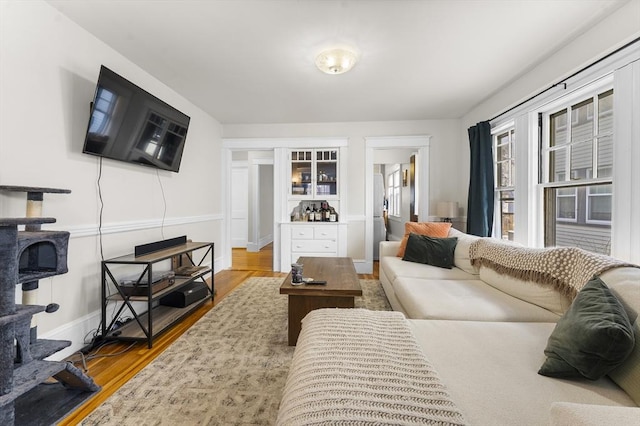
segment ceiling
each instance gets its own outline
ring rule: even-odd
[[[405,120],[458,118],[554,53],[622,5],[628,0],[368,0],[66,0],[47,0],[51,5],[222,123],[298,123]],[[343,75],[326,75],[315,68],[314,58],[322,49],[342,45],[354,47],[360,58],[353,70]]]

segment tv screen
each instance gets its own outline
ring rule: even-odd
[[[122,161],[150,166],[175,172],[179,171],[180,164],[189,124],[191,118],[102,65],[100,71],[94,98],[91,107],[90,119],[83,149],[85,153]]]

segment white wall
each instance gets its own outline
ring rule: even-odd
[[[463,131],[477,122],[489,119],[568,76],[627,43],[640,36],[640,1],[634,0],[627,3],[608,17],[596,25],[590,30],[553,54],[546,60],[528,72],[507,85],[492,96],[469,111],[462,119]],[[499,64],[500,56],[496,56],[496,63]]]
[[[273,241],[274,218],[274,207],[273,200],[274,196],[273,187],[273,159],[274,155],[272,150],[266,150],[262,151],[251,151],[247,152],[249,176],[249,185],[247,189],[249,198],[248,209],[248,234],[247,251],[256,252],[266,245]]]
[[[364,165],[365,145],[364,138],[374,136],[430,135],[431,170],[430,193],[431,200],[445,199],[466,200],[466,189],[461,193],[458,169],[468,167],[459,163],[460,151],[460,120],[420,120],[415,121],[322,123],[300,124],[231,124],[223,126],[224,139],[239,138],[294,138],[317,137],[347,137],[349,142],[348,149],[348,211],[341,211],[341,220],[346,219],[349,225],[348,230],[349,239],[347,255],[355,259],[365,259],[364,235],[365,231],[365,176]]]
[[[135,245],[182,235],[198,241],[220,241],[223,225],[216,171],[220,169],[221,126],[218,122],[42,1],[1,1],[0,6],[0,149],[0,184],[65,188],[72,190],[70,195],[45,194],[43,215],[57,218],[57,223],[44,228],[71,231],[67,274],[40,281],[39,303],[45,305],[52,302],[60,303],[60,309],[54,314],[38,314],[40,336],[71,339],[75,349],[83,346],[81,330],[98,326],[100,307],[100,253],[97,236],[99,213],[99,203],[96,183],[98,176],[98,158],[81,153],[99,68],[102,63],[192,117],[179,174],[108,160],[103,161],[101,184],[104,209],[102,221],[104,257],[108,258],[132,252]],[[24,217],[26,194],[2,192],[0,196],[0,217]],[[166,215],[164,211],[163,191],[166,202]]]
[[[274,172],[273,165],[259,165],[259,184],[260,190],[259,199],[260,205],[258,209],[260,229],[259,230],[259,243],[261,247],[269,243],[273,242],[274,209],[274,205],[273,201],[274,197]]]

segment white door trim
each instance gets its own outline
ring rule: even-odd
[[[399,136],[365,137],[365,267],[366,273],[372,273],[373,269],[373,187],[374,161],[374,149],[413,148],[419,153],[415,163],[420,173],[417,173],[419,191],[418,210],[419,220],[426,220],[429,215],[429,152],[431,135],[417,135],[415,136]]]

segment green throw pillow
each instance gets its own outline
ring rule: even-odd
[[[404,255],[402,259],[408,261],[426,264],[444,268],[451,269],[453,265],[454,257],[454,252],[457,242],[457,237],[449,238],[436,238],[418,234],[410,233]]]
[[[634,333],[625,309],[600,278],[594,276],[578,294],[567,312],[558,322],[548,340],[547,346],[544,352],[547,358],[538,372],[541,375],[560,378],[583,377],[593,380],[598,380],[619,365],[630,355],[635,343]]]

